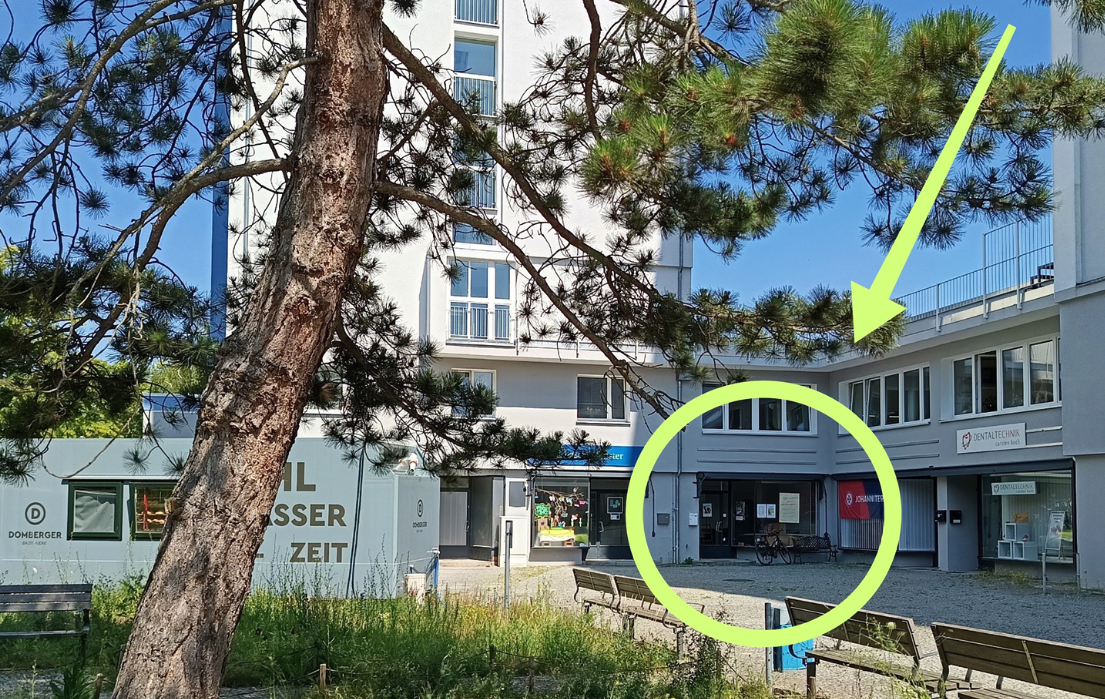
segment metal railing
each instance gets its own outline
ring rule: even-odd
[[[455,16],[457,20],[483,24],[497,25],[497,0],[456,0],[455,7]]]
[[[476,100],[478,112],[481,116],[494,116],[496,112],[496,81],[492,79],[477,78],[458,75],[454,78],[453,88],[454,98],[462,104],[467,105]]]
[[[942,313],[981,302],[985,304],[992,298],[1014,293],[1018,294],[1018,307],[1022,291],[1052,282],[1054,278],[1054,260],[1052,240],[1051,218],[1047,217],[1035,222],[1016,222],[984,234],[982,268],[896,298],[897,302],[905,306],[907,320],[917,320],[930,317],[939,317]]]
[[[461,204],[487,210],[495,210],[497,199],[497,181],[495,168],[485,170],[477,169],[471,169],[474,181],[471,187],[459,193],[458,199]]]
[[[473,303],[453,301],[450,305],[450,338],[502,342],[510,342],[512,338],[509,305],[495,305],[492,309],[485,303]]]

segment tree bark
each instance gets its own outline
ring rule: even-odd
[[[382,0],[308,0],[307,5],[307,47],[312,60],[306,67],[304,96],[289,161],[291,172],[278,213],[271,254],[240,324],[225,343],[202,399],[193,447],[174,493],[174,506],[141,602],[113,695],[117,699],[214,699],[218,695],[232,639],[250,586],[254,564],[314,375],[333,336],[334,324],[344,292],[362,254],[373,182],[380,123],[387,92],[387,76],[382,53]]]

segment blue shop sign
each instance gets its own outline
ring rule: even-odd
[[[643,449],[641,446],[613,446],[608,448],[606,457],[603,462],[603,466],[622,467],[633,468]],[[569,460],[558,463],[561,466],[583,466],[587,464],[582,460]]]

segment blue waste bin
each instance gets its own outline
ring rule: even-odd
[[[782,650],[782,670],[797,670],[804,669],[805,665],[805,656],[807,652],[813,649],[813,639],[801,643],[783,647]],[[789,628],[790,624],[783,624],[780,628]]]

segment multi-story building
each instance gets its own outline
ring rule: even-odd
[[[878,359],[853,354],[800,367],[728,357],[721,364],[759,378],[808,385],[846,404],[875,431],[895,465],[902,493],[903,525],[897,562],[963,572],[993,565],[1036,571],[1046,557],[1049,576],[1077,577],[1084,588],[1105,588],[1105,509],[1094,504],[1105,490],[1105,385],[1094,359],[1105,336],[1105,237],[1094,225],[1105,218],[1104,200],[1086,195],[1086,184],[1104,181],[1105,144],[1075,141],[1056,144],[1054,167],[1060,205],[1052,220],[1007,226],[986,235],[979,270],[903,297],[910,318],[900,346]],[[452,256],[464,273],[450,282],[424,243],[383,258],[383,283],[412,327],[441,346],[440,365],[493,388],[499,399],[497,413],[511,423],[567,432],[578,427],[615,446],[601,470],[567,464],[548,470],[483,468],[442,483],[440,540],[443,555],[491,559],[503,557],[503,521],[514,521],[513,563],[630,557],[626,531],[626,491],[636,457],[660,419],[631,397],[599,352],[586,344],[520,343],[516,317],[519,270],[509,255],[478,232],[458,226]],[[664,453],[653,471],[645,507],[646,531],[653,556],[661,562],[748,556],[756,535],[768,527],[794,534],[828,534],[848,555],[861,561],[877,548],[882,528],[875,472],[854,439],[825,416],[785,401],[757,399],[715,409],[692,422]],[[396,18],[393,27],[427,55],[440,56],[456,95],[477,94],[487,114],[521,95],[530,82],[534,56],[587,24],[583,8],[559,8],[550,32],[535,37],[522,4],[490,0],[435,0],[424,3],[416,20]],[[223,259],[234,276],[237,257],[250,247],[241,230],[262,197],[247,184],[230,200],[229,223],[236,236],[216,229],[213,289],[225,283]],[[658,245],[657,286],[685,294],[691,287],[691,244],[667,238]],[[1105,39],[1078,34],[1057,17],[1053,33],[1054,52],[1105,72]],[[508,226],[520,220],[505,198],[501,174],[492,167],[478,173],[471,201]],[[649,347],[637,349],[649,382],[683,401],[712,387],[682,380]],[[583,205],[572,208],[572,226],[601,226],[596,213]]]

